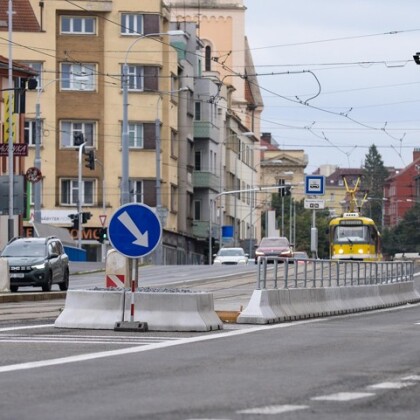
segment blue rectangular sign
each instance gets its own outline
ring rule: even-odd
[[[325,177],[323,176],[311,175],[307,175],[305,178],[305,194],[310,195],[324,195],[325,193]]]

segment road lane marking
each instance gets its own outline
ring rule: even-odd
[[[316,397],[312,397],[311,400],[318,401],[349,401],[357,399],[370,397],[375,396],[375,393],[359,392],[342,392],[338,393]]]
[[[74,363],[104,358],[138,353],[181,345],[226,338],[262,331],[293,327],[300,325],[322,322],[323,318],[310,320],[298,321],[297,322],[258,326],[247,329],[243,329],[226,332],[221,332],[210,335],[201,335],[197,337],[182,338],[176,341],[168,341],[123,349],[83,354],[72,356],[53,359],[14,364],[12,365],[0,366],[0,373],[11,372],[21,370],[25,370],[44,367],[57,366],[65,364]]]
[[[259,407],[237,411],[236,413],[241,414],[258,414],[271,415],[278,414],[295,411],[299,410],[308,409],[310,406],[302,405],[273,405],[271,406]]]
[[[382,382],[384,383],[380,383],[368,386],[367,389],[400,389],[411,386],[415,385],[415,383],[413,382]]]
[[[54,324],[44,324],[40,325],[33,325],[14,327],[0,328],[0,334],[1,332],[14,331],[28,329],[46,328],[50,327],[54,327]]]
[[[401,380],[406,381],[404,380],[411,381],[420,381],[420,375],[412,375],[405,377],[401,378]]]

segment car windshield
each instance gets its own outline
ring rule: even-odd
[[[11,244],[7,245],[2,254],[2,257],[40,257],[45,255],[45,243],[21,242],[12,242]]]
[[[263,238],[260,244],[261,247],[288,247],[289,245],[288,239],[279,237],[280,238]]]
[[[221,249],[219,252],[219,256],[244,256],[244,251],[241,249]]]

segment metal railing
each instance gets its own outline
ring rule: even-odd
[[[275,257],[259,257],[257,264],[257,289],[267,289],[267,284],[272,288],[291,288],[355,286],[413,281],[414,277],[414,261],[404,261],[376,262],[366,261],[306,259],[294,259]]]

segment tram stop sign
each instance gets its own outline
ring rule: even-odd
[[[111,245],[121,254],[129,258],[137,258],[145,256],[153,252],[160,242],[162,235],[162,227],[159,219],[151,208],[146,205],[138,203],[130,203],[120,207],[113,215],[110,220],[108,228],[108,234]]]

